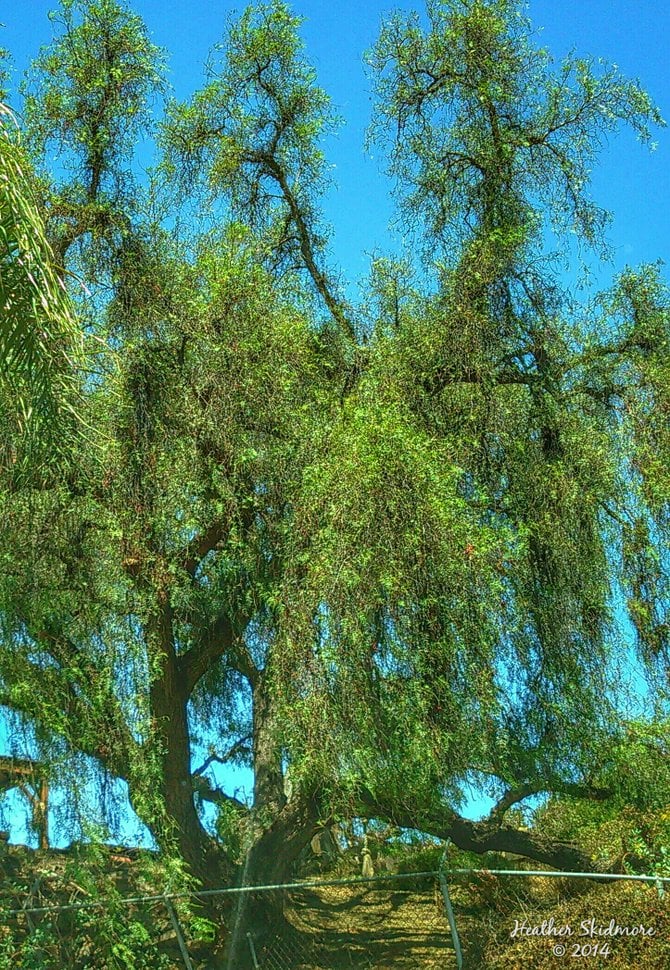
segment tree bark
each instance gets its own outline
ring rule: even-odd
[[[221,875],[221,854],[216,852],[200,821],[194,802],[191,769],[191,747],[187,713],[188,697],[175,649],[172,628],[172,613],[167,593],[161,592],[159,596],[160,610],[148,626],[147,639],[154,670],[150,688],[150,699],[154,734],[153,743],[157,748],[160,767],[159,791],[166,813],[165,830],[155,834],[159,843],[175,846],[192,873],[206,888],[215,888]]]
[[[254,777],[254,812],[263,828],[280,813],[286,804],[281,756],[275,737],[271,703],[266,676],[260,676],[253,688],[253,723],[252,734]]]
[[[280,749],[276,741],[273,721],[272,700],[268,689],[267,678],[261,674],[253,685],[253,727],[254,803],[250,818],[253,835],[238,882],[242,887],[281,885],[294,879],[294,864],[303,848],[308,844],[318,826],[318,806],[315,798],[298,795],[289,801],[285,793]],[[292,931],[284,916],[286,897],[284,891],[275,890],[258,893],[242,893],[234,899],[226,966],[238,970],[252,965],[248,937],[252,938],[258,954],[277,937],[286,938]]]
[[[521,856],[562,871],[597,872],[597,868],[590,856],[576,845],[546,838],[530,831],[505,826],[498,820],[489,818],[479,821],[473,821],[462,817],[446,806],[424,813],[418,811],[414,813],[374,798],[370,792],[364,790],[360,797],[360,812],[370,818],[378,818],[400,827],[416,829],[441,839],[448,840],[461,849],[482,854],[492,851],[505,852]]]
[[[295,879],[294,865],[300,853],[320,827],[317,798],[299,797],[286,804],[270,826],[263,831],[250,847],[241,875],[241,886],[280,886]],[[267,890],[259,893],[242,893],[235,901],[225,966],[235,970],[250,970],[252,965],[248,939],[252,938],[258,956],[278,938],[288,941],[297,931],[286,921],[285,912],[287,893],[281,890]]]

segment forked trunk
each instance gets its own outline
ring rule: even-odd
[[[284,792],[280,753],[274,736],[270,698],[262,679],[254,689],[253,739],[255,780],[253,818],[257,827],[254,840],[247,853],[240,881],[240,887],[278,886],[293,880],[295,863],[301,851],[310,841],[318,827],[318,815],[316,799],[297,796],[288,802]],[[286,892],[279,890],[266,890],[261,892],[241,892],[233,901],[226,965],[227,970],[243,970],[254,967],[253,951],[262,963],[262,953],[280,939],[290,944],[291,936],[296,932],[285,918]]]
[[[249,850],[241,876],[240,887],[279,886],[294,880],[294,865],[300,853],[314,835],[319,823],[315,799],[298,799],[287,804],[272,825],[262,833]],[[288,899],[287,892],[280,890],[265,890],[260,892],[242,891],[233,901],[229,940],[225,964],[226,970],[246,970],[253,967],[252,946],[259,960],[264,951],[280,940],[289,946],[296,931],[286,920],[285,909]]]

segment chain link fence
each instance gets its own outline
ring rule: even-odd
[[[447,883],[477,880],[485,887],[487,883],[525,883],[528,879],[581,881],[603,879],[614,885],[617,880],[634,880],[663,896],[669,878],[519,870],[455,870],[324,881],[280,886],[214,890],[206,893],[84,899],[74,888],[72,901],[53,906],[53,897],[39,881],[11,898],[0,890],[0,970],[22,967],[44,970],[116,970],[121,967],[136,970],[269,970],[456,970],[463,966],[458,933],[467,918],[461,905],[454,916]],[[226,927],[222,949],[217,954],[203,929],[210,923],[199,916],[192,897],[218,912],[218,925]],[[471,937],[477,926],[466,922],[466,931]]]
[[[0,967],[29,966],[77,969],[122,967],[199,970],[332,970],[408,970],[456,967],[452,938],[437,873],[410,874],[295,884],[291,886],[220,891],[199,895],[200,902],[212,901],[228,931],[225,948],[212,963],[211,948],[206,937],[198,939],[198,931],[208,921],[191,918],[195,908],[186,905],[189,897],[165,896],[107,899],[95,902],[73,895],[72,901],[56,906],[48,904],[49,894],[36,884],[11,901],[0,893]]]
[[[435,874],[405,878],[392,877],[370,881],[277,890],[254,895],[254,903],[262,908],[269,906],[284,915],[265,934],[259,926],[258,939],[248,930],[247,942],[250,948],[254,970],[347,970],[374,970],[430,968],[445,970],[455,965],[450,929],[439,884]]]

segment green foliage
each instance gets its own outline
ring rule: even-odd
[[[208,187],[207,200],[224,199],[232,216],[251,226],[262,245],[261,253],[275,276],[305,269],[338,326],[350,332],[353,328],[320,260],[327,238],[320,225],[317,202],[328,182],[326,163],[321,146],[324,136],[334,130],[337,122],[326,93],[316,85],[316,73],[305,57],[298,31],[301,22],[281,0],[249,7],[230,27],[223,44],[217,45],[208,67],[207,85],[186,104],[172,104],[160,138],[165,150],[164,170],[188,195],[205,177]]]
[[[130,165],[137,138],[149,131],[152,103],[161,87],[162,60],[160,50],[151,44],[142,19],[116,0],[64,0],[52,17],[59,30],[51,45],[40,53],[24,86],[25,116],[31,149],[45,171],[55,156],[65,176],[55,181],[46,170],[43,191],[48,198],[50,234],[55,248],[64,255],[84,234],[93,242],[100,272],[100,257],[110,245],[116,249],[119,233],[127,234],[138,199]],[[89,280],[95,271],[95,260],[89,260],[83,270]]]
[[[638,83],[624,79],[615,66],[571,56],[555,72],[548,52],[533,46],[530,26],[515,0],[484,0],[462,3],[431,0],[427,3],[428,31],[423,30],[417,13],[389,18],[369,59],[378,80],[378,115],[372,134],[391,143],[391,168],[407,198],[408,211],[427,227],[429,239],[442,241],[446,252],[453,241],[462,244],[474,222],[485,230],[488,242],[511,262],[529,238],[537,238],[542,219],[549,218],[560,231],[572,230],[589,245],[600,244],[605,214],[585,196],[591,165],[598,153],[604,133],[615,129],[622,121],[631,126],[643,141],[650,141],[650,127],[662,123],[661,115]]]
[[[327,95],[315,84],[315,71],[304,59],[302,42],[297,31],[301,22],[282,1],[250,7],[230,27],[224,42],[217,46],[208,68],[208,84],[186,105],[174,105],[164,136],[175,166],[187,161],[186,176],[206,174],[213,193],[222,192],[229,194],[233,212],[259,230],[266,230],[277,219],[271,186],[282,178],[289,180],[302,213],[310,203],[311,193],[322,188],[325,177],[325,160],[317,145],[322,135],[333,128],[334,120]],[[281,236],[274,244],[282,244]]]
[[[443,832],[474,781],[495,795],[606,790],[608,805],[659,814],[664,725],[623,737],[615,676],[625,654],[622,616],[636,626],[641,664],[658,678],[667,664],[668,298],[657,267],[628,271],[589,306],[578,309],[542,255],[544,230],[574,228],[590,244],[599,244],[603,219],[587,195],[587,176],[603,134],[623,121],[645,140],[659,114],[640,89],[611,69],[575,59],[556,71],[511,0],[429,3],[427,31],[417,17],[390,19],[371,58],[380,82],[376,134],[386,137],[409,217],[431,258],[375,262],[364,309],[346,307],[328,277],[318,203],[327,173],[321,145],[334,120],[297,33],[300,22],[282,2],[251,7],[230,28],[204,88],[186,105],[172,105],[161,134],[164,158],[146,195],[128,177],[133,139],[151,128],[144,102],[159,90],[156,52],[140,19],[112,0],[63,4],[63,29],[38,61],[26,112],[36,152],[63,149],[68,174],[45,203],[46,229],[65,265],[87,270],[94,293],[81,318],[95,349],[83,392],[84,417],[103,444],[74,443],[69,470],[38,487],[2,491],[0,700],[34,725],[48,752],[76,753],[128,783],[131,802],[170,860],[183,857],[197,879],[231,880],[244,857],[256,878],[308,842],[315,825],[335,812],[361,817],[360,801],[376,804],[380,817]],[[206,226],[180,233],[173,209],[162,218],[161,205],[191,184],[195,167],[203,172],[216,206]],[[210,772],[191,776],[191,758],[206,748],[209,761],[248,763],[255,773],[254,808],[216,788]],[[212,839],[194,807],[193,792],[222,807]],[[639,786],[622,782],[631,752],[642,766]],[[185,206],[202,198],[195,184]],[[324,324],[315,297],[330,311]]]
[[[33,461],[39,453],[39,435],[55,444],[59,435],[66,433],[68,411],[72,414],[77,385],[74,369],[81,360],[81,339],[67,295],[62,268],[58,267],[47,239],[35,189],[35,177],[28,157],[20,142],[15,120],[10,110],[0,103],[0,303],[3,309],[0,327],[0,393],[3,411],[0,434],[0,468],[14,472],[32,449]],[[27,449],[26,430],[30,433],[31,442]]]
[[[595,800],[584,798],[554,798],[534,812],[534,824],[541,833],[564,840],[577,839],[588,848],[601,865],[616,869],[623,865],[628,870],[668,875],[670,856],[670,813],[668,809],[668,793],[670,786],[667,752],[667,724],[661,723],[630,722],[625,724],[620,732],[601,753],[601,760],[591,766],[592,786],[602,792],[611,792],[610,798]]]
[[[113,863],[108,848],[102,850],[90,847],[72,849],[64,862],[51,860],[51,866],[36,875],[16,859],[11,869],[15,874],[12,882],[4,881],[1,903],[3,910],[16,908],[16,899],[26,899],[26,905],[64,907],[72,903],[83,908],[55,910],[49,913],[16,916],[3,914],[0,942],[0,965],[3,969],[18,966],[46,970],[55,970],[64,966],[97,967],[107,970],[161,970],[175,965],[172,956],[158,939],[169,921],[163,905],[151,903],[130,907],[122,902],[124,894],[155,895],[156,889],[166,878],[166,870],[150,857],[140,857],[130,867],[129,860],[122,861],[127,870],[121,873]]]
[[[8,95],[7,89],[11,74],[11,56],[8,50],[0,47],[0,101],[4,103],[7,99]]]
[[[33,144],[42,153],[50,148],[70,152],[70,170],[81,176],[86,174],[98,180],[110,179],[108,190],[119,187],[112,160],[130,157],[137,136],[148,122],[150,99],[160,79],[157,63],[160,51],[149,42],[146,29],[140,18],[115,0],[88,2],[81,0],[64,0],[53,19],[59,26],[59,37],[34,61],[32,80],[26,87],[26,118]]]

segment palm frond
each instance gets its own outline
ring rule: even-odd
[[[47,239],[44,224],[35,195],[33,171],[21,146],[14,116],[6,106],[0,104],[0,382],[10,386],[21,429],[50,433],[57,438],[60,419],[66,412],[71,412],[76,371],[75,362],[80,352],[82,339],[62,277]]]

